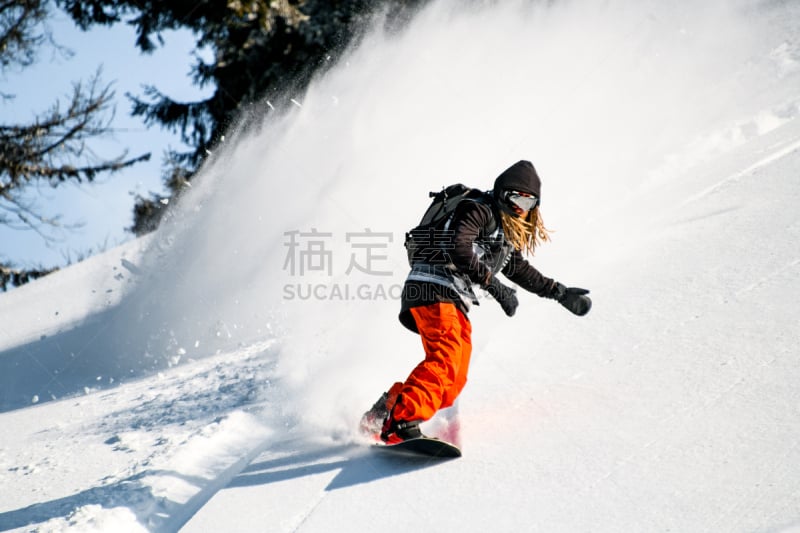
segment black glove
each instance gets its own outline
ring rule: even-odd
[[[581,288],[567,287],[560,283],[556,283],[550,296],[559,302],[563,306],[575,315],[582,316],[588,313],[592,305],[592,300],[586,295],[591,291]]]
[[[514,315],[519,303],[515,294],[515,290],[503,284],[493,276],[492,277],[488,285],[483,288],[500,304],[500,305],[506,315],[510,317]]]

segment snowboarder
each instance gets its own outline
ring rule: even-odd
[[[389,444],[423,436],[418,425],[431,418],[438,410],[452,406],[466,383],[471,351],[471,325],[467,317],[470,305],[478,303],[473,287],[477,286],[489,293],[499,304],[507,316],[513,316],[519,304],[515,291],[497,278],[499,272],[524,289],[541,297],[553,299],[578,316],[586,315],[591,307],[588,290],[568,287],[543,275],[524,258],[523,254],[532,255],[536,247],[549,239],[540,215],[541,181],[532,163],[524,160],[514,164],[498,176],[491,191],[467,195],[458,201],[443,227],[412,230],[407,237],[411,270],[404,284],[399,319],[404,326],[420,335],[426,358],[415,367],[405,382],[396,382],[361,419],[361,429],[365,434],[378,436]]]

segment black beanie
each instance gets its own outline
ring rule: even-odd
[[[495,180],[493,190],[495,199],[501,199],[503,191],[512,190],[532,194],[541,199],[540,189],[541,187],[541,181],[532,163],[526,160],[521,160],[510,167],[500,174]]]

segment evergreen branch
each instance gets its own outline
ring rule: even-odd
[[[0,263],[0,290],[7,291],[10,286],[16,287],[24,284],[49,274],[58,270],[58,268],[54,268],[18,269],[14,268],[9,265]]]

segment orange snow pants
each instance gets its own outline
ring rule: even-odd
[[[424,421],[430,419],[438,410],[452,406],[466,383],[472,347],[471,340],[471,325],[466,316],[451,303],[438,303],[410,309],[415,320],[426,355],[424,361],[417,365],[403,384],[397,383],[390,390],[390,395],[399,393],[393,414],[393,419],[407,421]]]

